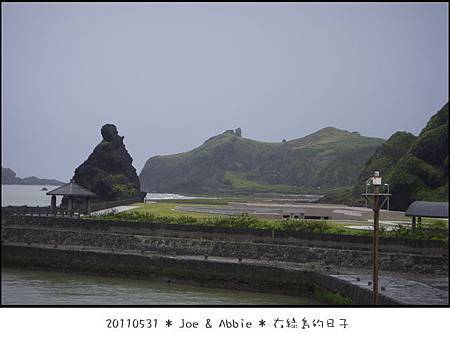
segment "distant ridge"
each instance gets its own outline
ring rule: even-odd
[[[11,169],[2,167],[2,172],[1,183],[7,185],[17,184],[18,185],[53,185],[58,186],[66,183],[53,179],[43,179],[33,176],[22,178],[17,177],[15,172]]]

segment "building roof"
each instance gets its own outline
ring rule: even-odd
[[[46,195],[54,195],[73,196],[88,196],[92,197],[97,195],[96,194],[81,186],[71,181],[71,182],[61,186],[53,190],[46,193]]]
[[[427,217],[440,218],[448,218],[448,202],[435,202],[415,201],[409,206],[405,214],[407,216]]]

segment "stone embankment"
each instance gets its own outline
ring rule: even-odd
[[[25,216],[2,217],[2,264],[17,266],[34,266],[43,268],[70,269],[81,272],[122,274],[146,278],[164,276],[202,285],[237,288],[266,291],[308,296],[317,285],[350,296],[354,303],[369,304],[371,291],[330,275],[338,275],[349,269],[371,269],[370,243],[360,236],[334,236],[329,235],[273,232],[264,230],[221,228],[187,225],[154,225],[142,223]],[[389,239],[382,242],[380,260],[382,271],[443,275],[448,273],[448,250],[442,242],[432,241],[410,241]],[[385,298],[384,304],[398,304],[402,301]]]

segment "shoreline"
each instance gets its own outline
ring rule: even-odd
[[[347,282],[321,272],[302,269],[299,265],[281,266],[273,262],[258,263],[250,260],[240,262],[235,259],[220,257],[184,256],[175,256],[151,254],[143,254],[133,250],[102,250],[91,248],[70,247],[66,246],[37,245],[27,246],[22,243],[3,243],[2,248],[2,267],[27,268],[50,271],[71,272],[80,274],[123,277],[197,286],[285,295],[297,297],[304,297],[316,299],[315,290],[320,289],[335,294],[339,294],[352,299],[352,305],[370,304],[371,292]],[[401,305],[402,303],[381,294],[380,305]]]
[[[196,286],[269,293],[303,297],[316,297],[321,293],[330,296],[328,300],[338,300],[342,306],[346,300],[351,299],[353,305],[372,305],[370,244],[367,238],[293,232],[276,232],[264,230],[228,228],[192,225],[149,224],[141,222],[135,222],[36,216],[2,216],[2,267],[18,267],[96,275],[119,276],[138,279],[157,280],[167,283],[182,283]],[[434,241],[418,241],[391,239],[381,241],[381,265],[380,286],[385,287],[381,292],[380,305],[448,305],[448,288],[443,287],[445,280],[448,286],[448,252],[442,243]]]

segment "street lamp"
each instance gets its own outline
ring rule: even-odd
[[[373,264],[373,304],[378,305],[378,282],[379,260],[378,256],[379,246],[379,214],[380,210],[389,198],[390,194],[381,192],[381,186],[387,186],[389,190],[389,184],[382,185],[382,178],[380,175],[379,171],[375,171],[373,177],[369,178],[366,183],[366,193],[362,194],[366,200],[366,203],[369,203],[369,199],[373,198],[373,203],[372,208],[374,215],[373,240],[373,252],[372,256]],[[368,185],[373,185],[373,193],[368,192]]]

